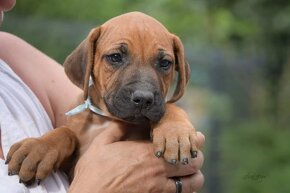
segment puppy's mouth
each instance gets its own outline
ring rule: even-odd
[[[136,124],[146,123],[150,121],[150,119],[145,116],[141,115],[135,115],[137,116],[126,117],[122,118],[124,121]]]
[[[127,122],[137,124],[148,123],[149,121],[153,122],[157,122],[161,119],[164,114],[165,110],[165,103],[164,99],[161,94],[157,89],[144,89],[141,87],[137,89],[133,89],[129,87],[125,88],[121,88],[116,92],[112,94],[108,94],[105,98],[105,103],[109,112],[114,116]]]

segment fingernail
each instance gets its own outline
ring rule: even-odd
[[[192,158],[196,158],[198,153],[197,151],[191,151],[191,156]]]
[[[177,161],[176,159],[172,159],[170,162],[171,164],[176,165]]]
[[[188,158],[183,158],[182,161],[183,166],[184,165],[188,164]]]
[[[36,179],[37,185],[40,185],[41,181],[40,179]]]
[[[159,151],[157,152],[156,152],[155,156],[159,158],[161,157],[162,153],[163,152]]]

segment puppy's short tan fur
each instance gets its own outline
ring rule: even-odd
[[[179,161],[184,164],[188,163],[190,159],[196,157],[196,133],[185,112],[172,103],[176,101],[183,95],[185,87],[189,79],[189,66],[185,60],[183,45],[178,37],[168,32],[164,26],[151,17],[141,13],[134,12],[115,17],[99,27],[92,29],[88,36],[67,58],[64,64],[65,72],[73,83],[85,91],[78,101],[80,105],[89,95],[93,104],[101,109],[108,116],[104,117],[97,115],[88,110],[68,118],[67,124],[50,132],[39,138],[29,138],[17,143],[12,146],[7,156],[10,174],[19,174],[21,181],[27,182],[44,179],[54,169],[60,168],[69,172],[72,178],[74,165],[78,159],[87,149],[95,137],[107,127],[120,127],[129,128],[126,140],[149,139],[151,129],[156,156],[163,156],[168,162],[175,164]],[[178,76],[176,89],[167,103],[165,99],[177,71]],[[93,86],[88,86],[90,75],[93,79]]]

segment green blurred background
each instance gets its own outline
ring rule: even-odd
[[[110,18],[129,11],[141,11],[154,17],[160,21],[172,32],[180,36],[185,46],[187,58],[191,66],[191,81],[186,94],[179,103],[187,110],[196,128],[206,134],[206,145],[204,149],[206,160],[203,170],[206,179],[204,187],[200,192],[207,193],[272,193],[276,192],[285,193],[290,192],[290,51],[290,0],[222,0],[218,1],[210,0],[134,0],[109,0],[105,1],[89,0],[52,0],[48,1],[30,0],[18,1],[15,8],[5,15],[5,20],[1,30],[10,32],[19,36],[62,64],[67,55],[85,38],[91,28],[104,22]]]

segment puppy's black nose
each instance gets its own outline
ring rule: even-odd
[[[143,108],[147,108],[147,109],[151,107],[154,102],[154,96],[152,92],[143,90],[138,90],[134,91],[132,95],[131,100],[135,105],[135,106]]]

